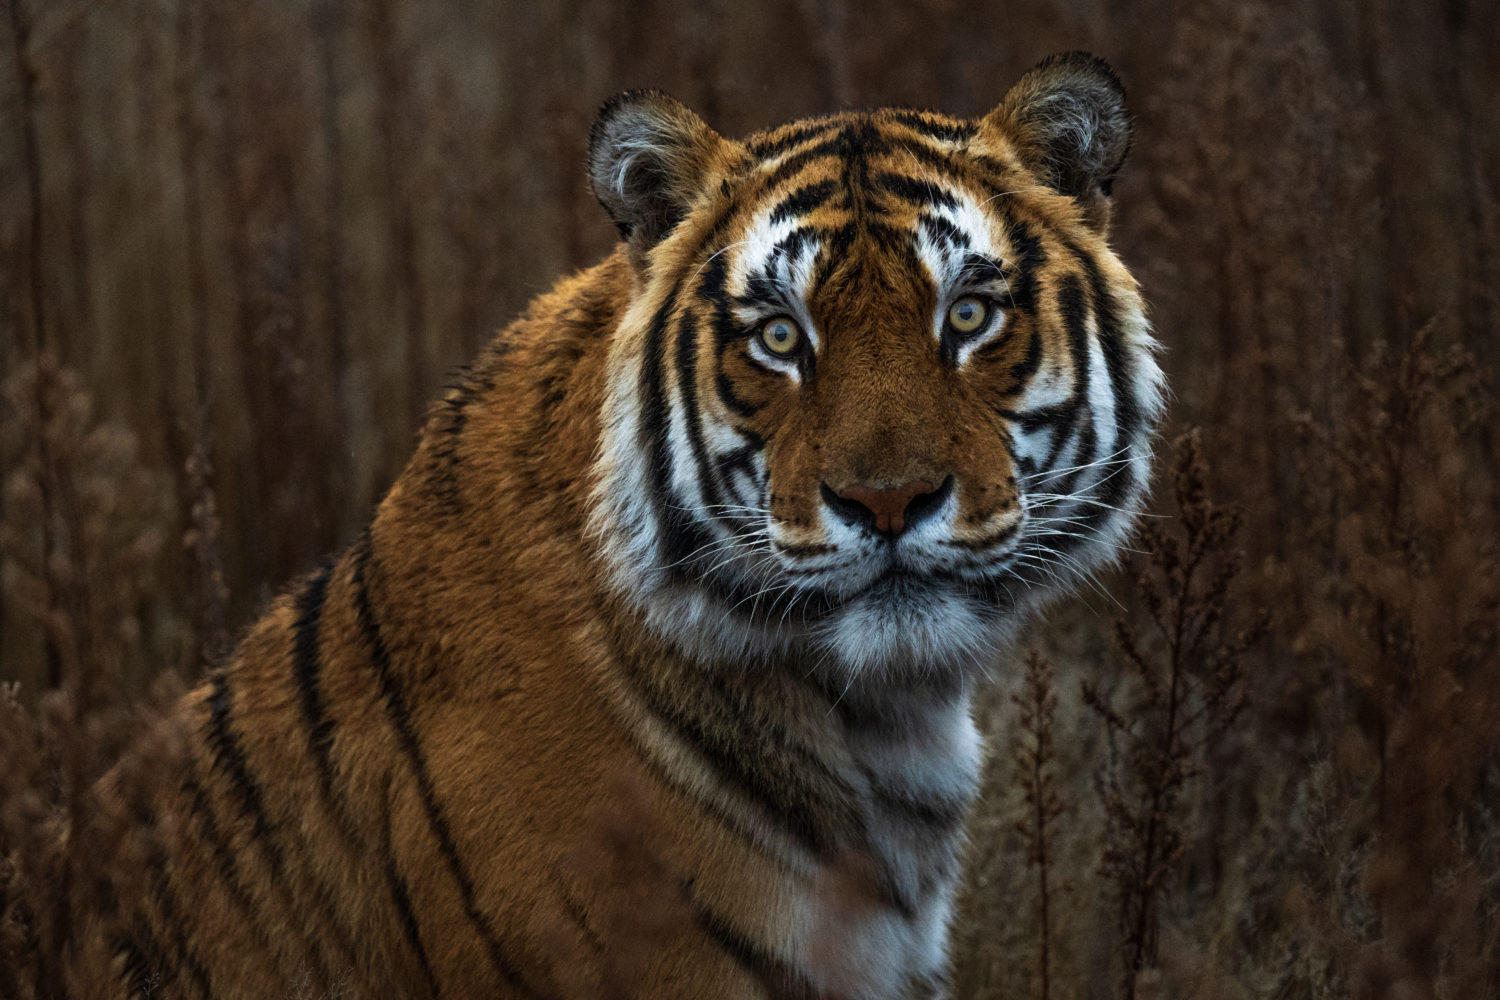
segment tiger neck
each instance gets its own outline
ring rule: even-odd
[[[946,841],[958,835],[977,785],[982,746],[971,718],[969,685],[925,688],[864,685],[833,689],[814,679],[813,663],[793,656],[732,663],[701,661],[650,639],[631,648],[616,647],[612,668],[617,671],[628,726],[671,739],[689,766],[712,770],[738,790],[747,815],[816,857],[851,848],[889,854],[886,867],[911,869],[896,856],[912,853],[916,839]],[[908,880],[925,881],[931,876],[907,871]],[[733,747],[732,754],[715,753],[716,747]],[[914,882],[907,894],[921,895]]]

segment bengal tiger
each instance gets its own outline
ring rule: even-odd
[[[591,132],[588,175],[622,242],[601,264],[559,281],[461,372],[427,419],[417,451],[356,543],[284,593],[179,708],[188,746],[153,810],[178,832],[142,899],[120,907],[117,968],[127,993],[176,997],[799,998],[866,1000],[946,996],[948,924],[983,747],[969,708],[974,687],[1030,612],[1114,555],[1142,500],[1164,385],[1137,285],[1108,244],[1111,187],[1132,139],[1122,86],[1103,61],[1077,53],[1046,59],[980,119],[909,110],[840,112],[729,141],[663,93],[628,91],[605,104]]]

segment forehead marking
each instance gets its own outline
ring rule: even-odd
[[[1004,258],[994,240],[993,220],[965,192],[946,190],[952,204],[934,204],[922,212],[915,236],[915,247],[918,255],[940,293],[958,283],[965,276],[966,268],[975,256],[999,261]]]

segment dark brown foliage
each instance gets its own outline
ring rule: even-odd
[[[1101,583],[1129,606],[1111,641],[1098,608],[1065,604],[1029,640],[1056,666],[1005,664],[978,711],[987,732],[1020,734],[1022,755],[993,754],[954,940],[957,996],[1240,997],[1482,997],[1500,993],[1500,654],[1496,647],[1500,443],[1490,399],[1500,337],[1500,6],[1475,0],[1162,3],[709,3],[402,4],[353,0],[205,5],[175,0],[8,0],[0,34],[0,565],[0,679],[20,682],[0,710],[0,995],[57,997],[102,954],[87,932],[100,870],[141,870],[159,841],[131,816],[131,779],[173,743],[148,722],[177,677],[216,655],[268,592],[355,533],[409,451],[416,416],[453,366],[557,276],[597,258],[615,238],[584,181],[584,143],[594,108],[616,89],[656,85],[680,97],[728,135],[839,106],[902,103],[980,114],[1045,53],[1088,48],[1120,70],[1139,118],[1134,149],[1116,188],[1115,239],[1151,298],[1181,421],[1201,427],[1172,521],[1150,521],[1131,572]],[[625,827],[595,861],[621,866],[622,898],[638,898],[656,875]],[[1270,630],[1242,654],[1228,633],[1264,613]],[[1246,557],[1232,586],[1231,504]],[[100,800],[94,782],[116,766],[118,795]]]
[[[1047,1000],[1050,996],[1052,950],[1051,895],[1054,890],[1050,877],[1056,858],[1049,842],[1055,823],[1063,812],[1053,773],[1055,765],[1054,720],[1058,702],[1053,686],[1054,665],[1033,649],[1026,655],[1026,669],[1021,693],[1011,698],[1019,711],[1018,729],[1013,745],[1017,785],[1021,790],[1025,806],[1015,824],[1025,841],[1027,864],[1037,869],[1037,935],[1039,952],[1037,958],[1038,997]]]
[[[1117,903],[1123,953],[1122,995],[1135,998],[1140,973],[1159,964],[1158,905],[1190,837],[1180,805],[1188,784],[1201,772],[1205,746],[1233,725],[1243,708],[1240,659],[1266,629],[1265,614],[1227,638],[1224,619],[1230,588],[1240,570],[1238,554],[1230,547],[1241,523],[1238,511],[1215,504],[1206,495],[1206,469],[1198,433],[1187,433],[1174,445],[1170,477],[1175,495],[1180,535],[1149,519],[1138,532],[1147,554],[1130,565],[1129,593],[1140,601],[1149,631],[1143,635],[1131,618],[1115,618],[1113,639],[1127,666],[1128,683],[1122,700],[1106,696],[1093,681],[1083,681],[1082,698],[1110,733],[1111,756],[1097,780],[1106,822],[1100,869]]]
[[[13,679],[0,688],[0,894],[0,996],[49,998],[84,996],[82,984],[100,981],[116,957],[98,927],[118,896],[112,885],[147,887],[138,876],[159,865],[161,827],[148,820],[144,804],[155,761],[175,751],[172,731],[160,718],[180,690],[151,629],[143,628],[143,610],[155,597],[154,575],[167,517],[161,478],[139,465],[133,435],[116,425],[95,420],[92,401],[74,375],[45,354],[18,367],[0,387],[0,452],[6,470],[0,544],[6,605],[34,629],[34,641],[57,676],[50,690],[21,691]]]
[[[1500,927],[1495,915],[1494,874],[1483,839],[1491,828],[1483,792],[1494,776],[1500,729],[1500,575],[1495,566],[1500,537],[1492,484],[1474,479],[1468,459],[1493,420],[1488,388],[1468,351],[1434,347],[1440,319],[1427,322],[1399,354],[1379,343],[1362,360],[1341,366],[1346,418],[1329,428],[1305,422],[1314,453],[1324,461],[1318,483],[1336,507],[1321,527],[1329,533],[1334,571],[1323,581],[1325,596],[1306,626],[1305,638],[1323,654],[1354,710],[1360,740],[1338,748],[1334,760],[1343,780],[1364,785],[1362,819],[1368,826],[1369,863],[1362,884],[1382,934],[1360,949],[1354,986],[1361,992],[1419,997],[1482,995],[1495,989]]]

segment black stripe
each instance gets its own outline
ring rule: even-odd
[[[960,800],[927,797],[904,790],[893,789],[877,782],[871,776],[871,790],[878,803],[889,811],[894,812],[921,825],[943,832],[956,832],[963,824],[967,816],[969,804],[967,799]]]
[[[1009,275],[1002,263],[984,252],[971,251],[964,256],[960,269],[959,282],[974,286],[1005,280]]]
[[[751,154],[762,159],[770,159],[798,145],[824,135],[835,127],[835,122],[821,121],[800,127],[778,130],[772,136],[750,141],[748,148]]]
[[[733,498],[742,501],[747,506],[765,509],[765,482],[753,459],[763,450],[764,444],[757,439],[756,443],[748,444],[721,455],[716,459],[716,472]],[[765,520],[746,511],[725,512],[731,527],[737,534],[746,535],[763,529]],[[736,474],[743,476],[750,483],[751,492],[749,496],[742,495],[736,488],[735,478]]]
[[[965,161],[984,172],[992,179],[1016,176],[1016,169],[1004,161],[988,154],[971,151],[966,151]]]
[[[183,790],[190,798],[189,815],[198,819],[201,835],[200,842],[208,844],[217,871],[227,890],[231,900],[244,914],[246,926],[258,929],[261,921],[242,883],[234,856],[229,849],[201,785],[190,777],[183,782]]]
[[[1003,407],[994,407],[994,413],[1017,425],[1024,433],[1034,433],[1043,429],[1056,429],[1070,420],[1075,406],[1075,400],[1069,399],[1059,403],[1024,411],[1018,411]],[[1023,457],[1022,461],[1029,461]]]
[[[1062,279],[1056,294],[1058,310],[1063,322],[1072,362],[1073,378],[1070,413],[1065,429],[1077,433],[1079,414],[1087,421],[1090,416],[1091,357],[1088,324],[1090,317],[1089,303],[1078,277],[1070,274]],[[1054,468],[1065,445],[1074,436],[1059,426],[1046,460],[1042,463],[1044,468]],[[1051,491],[1065,494],[1067,489],[1059,487]],[[1071,482],[1071,473],[1062,480],[1064,484]],[[1075,465],[1082,463],[1075,461],[1069,463]]]
[[[545,418],[550,412],[566,398],[568,386],[568,373],[564,371],[555,371],[540,378],[537,386],[541,391],[537,405],[537,413]]]
[[[735,303],[748,306],[771,306],[792,312],[793,300],[787,295],[791,262],[801,258],[806,247],[822,233],[818,227],[800,226],[775,243],[762,262],[763,268],[745,278],[745,292],[732,298]],[[729,298],[725,292],[727,261],[722,255],[716,255],[703,267],[703,279],[700,283],[700,295],[715,305],[715,331],[721,343],[743,340],[747,332],[743,326],[729,311]]]
[[[461,461],[459,453],[468,418],[468,408],[479,394],[494,389],[493,370],[497,363],[509,350],[509,345],[495,344],[484,360],[487,366],[483,372],[472,366],[461,366],[449,382],[444,398],[434,408],[423,433],[424,441],[431,450],[430,487],[443,507],[453,511],[462,510]]]
[[[619,657],[620,673],[647,708],[682,741],[694,749],[724,781],[758,806],[760,811],[813,854],[826,857],[837,845],[835,836],[826,826],[858,827],[858,817],[846,803],[827,801],[806,786],[797,770],[803,765],[817,766],[805,749],[795,760],[773,760],[769,768],[763,754],[753,756],[753,735],[742,731],[753,722],[740,713],[738,739],[727,736],[729,721],[722,706],[708,706],[703,719],[663,693],[651,677],[628,657]],[[820,822],[819,811],[831,812],[835,818],[833,825]],[[725,724],[714,728],[714,720]],[[762,758],[752,762],[751,756]]]
[[[319,651],[319,625],[334,564],[330,563],[323,566],[311,580],[297,600],[297,619],[293,627],[294,641],[292,668],[298,690],[303,719],[307,726],[308,748],[314,762],[319,787],[330,812],[341,827],[348,827],[343,807],[335,790],[330,755],[334,724],[326,713],[320,689],[321,662]]]
[[[727,954],[758,983],[768,996],[777,1000],[818,1000],[820,994],[800,972],[736,929],[723,917],[716,913],[696,897],[691,881],[682,885],[682,892],[692,905],[696,924],[701,933]]]
[[[875,188],[891,194],[905,201],[925,208],[940,207],[952,209],[957,207],[958,201],[950,192],[928,180],[891,172],[882,172],[873,176],[872,183]]]
[[[1026,353],[1022,359],[1012,367],[1010,372],[1011,384],[1005,391],[1006,396],[1021,392],[1040,367],[1042,354],[1042,343],[1038,326],[1033,322],[1029,335]]]
[[[862,119],[840,131],[838,140],[842,148],[841,154],[846,164],[846,180],[850,193],[850,206],[858,223],[866,222],[868,204],[867,193],[870,189],[869,157],[890,151],[885,138],[868,119]]]
[[[930,241],[942,249],[951,251],[968,249],[970,245],[969,235],[947,218],[924,213],[919,220],[919,225]]]
[[[806,214],[823,205],[839,185],[835,180],[823,180],[802,187],[794,191],[777,204],[770,214],[770,223],[774,225],[788,219]]]
[[[507,984],[529,996],[538,995],[524,980],[519,971],[504,954],[488,917],[477,906],[473,881],[457,851],[448,821],[439,804],[423,751],[413,729],[404,691],[394,671],[372,607],[367,573],[373,561],[373,540],[367,532],[360,542],[356,557],[354,583],[357,622],[379,684],[387,715],[412,772],[424,810],[444,861],[458,888],[465,913],[472,927],[483,943],[493,966]]]
[[[720,455],[716,463],[719,475],[727,484],[732,474],[739,472],[758,486],[758,471],[754,464],[754,457],[762,452],[764,447],[763,442],[756,441]],[[743,432],[738,432],[743,436]]]
[[[1127,443],[1133,446],[1146,418],[1135,394],[1134,367],[1126,345],[1116,302],[1096,263],[1085,257],[1085,271],[1094,295],[1100,343],[1114,397],[1116,420],[1116,436],[1110,451],[1117,451]],[[1121,472],[1103,484],[1100,499],[1115,505],[1134,485],[1134,471],[1127,465],[1121,467]]]
[[[357,851],[360,840],[349,819],[342,797],[335,788],[330,757],[333,723],[326,715],[319,688],[321,669],[318,638],[321,616],[333,567],[330,563],[314,577],[298,600],[298,618],[294,628],[294,675],[297,679],[304,719],[308,725],[309,751],[314,759],[319,784],[327,809],[347,846]],[[389,849],[389,825],[385,826],[386,845],[384,873],[392,901],[405,934],[430,989],[435,996],[439,991],[427,954],[418,936],[408,888],[395,866],[394,857]],[[381,813],[388,818],[389,808]]]
[[[679,331],[678,352],[678,374],[689,439],[697,472],[697,477],[709,517],[740,536],[754,530],[742,512],[725,510],[723,506],[725,491],[733,493],[725,458],[712,459],[703,438],[702,419],[697,399],[697,337],[699,330],[696,314],[685,310]],[[737,326],[728,306],[724,288],[725,266],[722,258],[717,258],[704,270],[699,290],[701,298],[714,306],[710,326],[721,347],[721,353],[715,357],[715,393],[728,408],[742,416],[751,416],[756,410],[739,400],[721,366],[727,331]]]
[[[822,234],[818,263],[818,272],[817,279],[820,283],[824,279],[826,271],[843,263],[860,232],[859,227],[854,223],[850,222]]]
[[[796,870],[788,860],[775,852],[761,831],[744,817],[725,808],[714,798],[700,796],[696,787],[680,780],[661,764],[654,754],[660,748],[646,741],[632,730],[627,734],[633,750],[644,768],[659,782],[705,813],[746,845],[787,872]]]
[[[415,956],[424,980],[432,996],[440,996],[441,992],[420,935],[420,931],[411,901],[408,886],[395,865],[394,858],[388,852],[384,872],[404,937]]]
[[[252,822],[254,836],[267,856],[273,881],[285,881],[280,848],[271,836],[274,827],[266,814],[261,786],[250,773],[246,759],[231,726],[230,714],[233,700],[229,685],[230,669],[226,663],[215,670],[212,677],[211,714],[207,739],[212,755],[212,765],[226,774],[239,801],[240,815]]]
[[[765,191],[774,190],[799,173],[815,160],[837,156],[840,151],[837,135],[823,140],[812,146],[800,150],[784,159],[768,174],[764,176],[761,182],[761,190]]]
[[[672,466],[669,437],[669,409],[662,377],[664,342],[672,308],[680,289],[680,280],[658,310],[648,331],[641,372],[642,447],[650,457],[650,485],[654,507],[661,525],[659,541],[662,551],[659,562],[676,581],[690,580],[688,562],[693,554],[704,550],[710,540],[700,525],[674,499],[671,482]]]
[[[889,113],[890,119],[912,130],[925,137],[945,142],[960,143],[971,139],[977,132],[977,126],[971,122],[950,120],[942,117],[915,111],[900,110]]]
[[[177,908],[170,884],[170,877],[165,867],[160,867],[151,880],[151,892],[163,925],[169,929],[173,947],[177,955],[176,967],[186,970],[198,995],[206,1000],[212,1000],[214,993],[208,972],[189,940]]]
[[[435,997],[441,996],[441,991],[422,940],[419,926],[412,903],[409,888],[398,867],[393,848],[391,834],[390,779],[388,775],[382,787],[381,832],[381,850],[384,860],[384,874],[404,937],[412,951],[431,995]]]
[[[210,726],[207,738],[212,754],[212,766],[225,772],[239,800],[240,815],[252,822],[252,837],[267,861],[271,881],[291,911],[298,910],[285,870],[285,858],[278,840],[279,829],[266,812],[262,788],[250,772],[246,758],[231,725],[232,694],[229,688],[230,666],[224,665],[213,673]],[[337,919],[337,911],[326,883],[320,877],[310,878],[313,900],[319,910],[323,924],[329,927],[340,950],[348,956],[356,954],[347,931]],[[313,955],[314,964],[321,965],[318,957]]]
[[[921,143],[902,142],[900,146],[901,151],[944,179],[991,187],[990,178],[977,174],[974,167],[980,165],[978,161],[969,154],[955,159],[944,152]],[[993,189],[991,193],[999,193],[999,189]]]
[[[861,183],[867,180],[862,170],[867,157],[889,151],[889,144],[868,119],[860,119],[840,127],[836,134],[783,160],[762,182],[764,190],[774,189],[798,173],[807,165],[815,160],[826,157],[842,158],[856,173],[855,181]]]
[[[981,551],[994,548],[1005,542],[1021,528],[1023,522],[1019,519],[1001,530],[983,538],[972,540],[953,539],[945,543],[951,546],[971,551]],[[993,512],[989,511],[986,515]]]
[[[1092,295],[1098,337],[1113,398],[1115,413],[1114,440],[1108,450],[1113,455],[1127,447],[1133,449],[1145,419],[1133,383],[1133,368],[1124,339],[1117,305],[1096,261],[1069,242],[1065,247],[1080,264]],[[1136,471],[1129,461],[1133,454],[1118,455],[1102,472],[1091,497],[1094,502],[1080,521],[1067,526],[1068,534],[1056,541],[1052,548],[1062,550],[1074,547],[1115,515],[1126,494],[1137,485]],[[1097,433],[1092,420],[1086,437],[1090,455],[1070,464],[1077,465],[1094,459],[1098,451]],[[1072,481],[1082,473],[1072,473],[1069,480],[1070,490]]]
[[[1047,262],[1048,256],[1040,240],[1025,222],[1012,218],[1008,213],[999,212],[1006,224],[1006,231],[1009,253],[1006,260],[1007,270],[1007,283],[1011,304],[1016,308],[1028,311],[1034,311],[1038,293],[1038,277],[1040,270]]]
[[[879,251],[900,258],[897,262],[900,269],[910,272],[915,271],[920,267],[910,229],[892,226],[878,219],[870,219],[863,226],[864,233],[874,241]]]
[[[747,418],[753,417],[760,411],[760,406],[750,403],[739,396],[734,387],[733,382],[721,369],[716,375],[716,390],[721,401],[727,409],[739,416]]]
[[[788,233],[774,245],[770,259],[784,277],[788,274],[791,264],[802,257],[804,251],[817,234],[818,230],[812,227],[802,226]]]
[[[549,880],[556,891],[562,910],[577,928],[585,944],[594,955],[603,955],[606,950],[605,943],[590,923],[586,907],[576,894],[566,875],[555,866],[548,869]]]
[[[235,907],[239,909],[243,917],[243,924],[255,939],[256,943],[266,955],[274,958],[277,954],[265,932],[264,917],[253,904],[239,872],[237,863],[221,830],[206,792],[194,778],[188,777],[183,783],[183,791],[190,797],[189,814],[198,820],[202,842],[208,844],[217,871]],[[309,945],[306,949],[310,966],[323,983],[331,984],[327,969],[317,951]]]
[[[308,733],[308,744],[324,806],[347,850],[357,856],[362,852],[362,839],[351,821],[344,801],[336,786],[330,754],[334,722],[327,716],[320,687],[322,668],[320,645],[321,617],[335,564],[331,562],[320,569],[300,594],[296,603],[297,618],[293,628],[294,641],[292,667],[299,694],[299,702]],[[337,908],[332,906],[326,887],[320,886],[326,914],[337,914]],[[345,941],[352,939],[348,929],[340,923],[339,928]],[[321,965],[321,960],[315,955],[313,960]]]
[[[676,363],[682,414],[695,469],[695,476],[705,508],[712,519],[717,520],[723,516],[723,496],[704,440],[703,423],[697,396],[697,315],[691,310],[684,310],[679,320],[676,349]]]
[[[1086,417],[1090,383],[1088,323],[1089,311],[1082,285],[1076,275],[1067,275],[1061,281],[1056,294],[1058,312],[1062,319],[1069,346],[1073,383],[1069,398],[1059,403],[1024,411],[1017,411],[997,406],[994,412],[1019,426],[1024,433],[1033,434],[1044,429],[1051,430],[1052,437],[1046,457],[1039,463],[1030,463],[1031,469],[1021,469],[1023,475],[1033,475],[1037,469],[1049,470],[1054,467],[1063,448],[1078,429],[1077,424],[1081,411]],[[1065,478],[1057,488],[1051,488],[1049,492],[1067,492],[1060,487],[1071,480]]]

